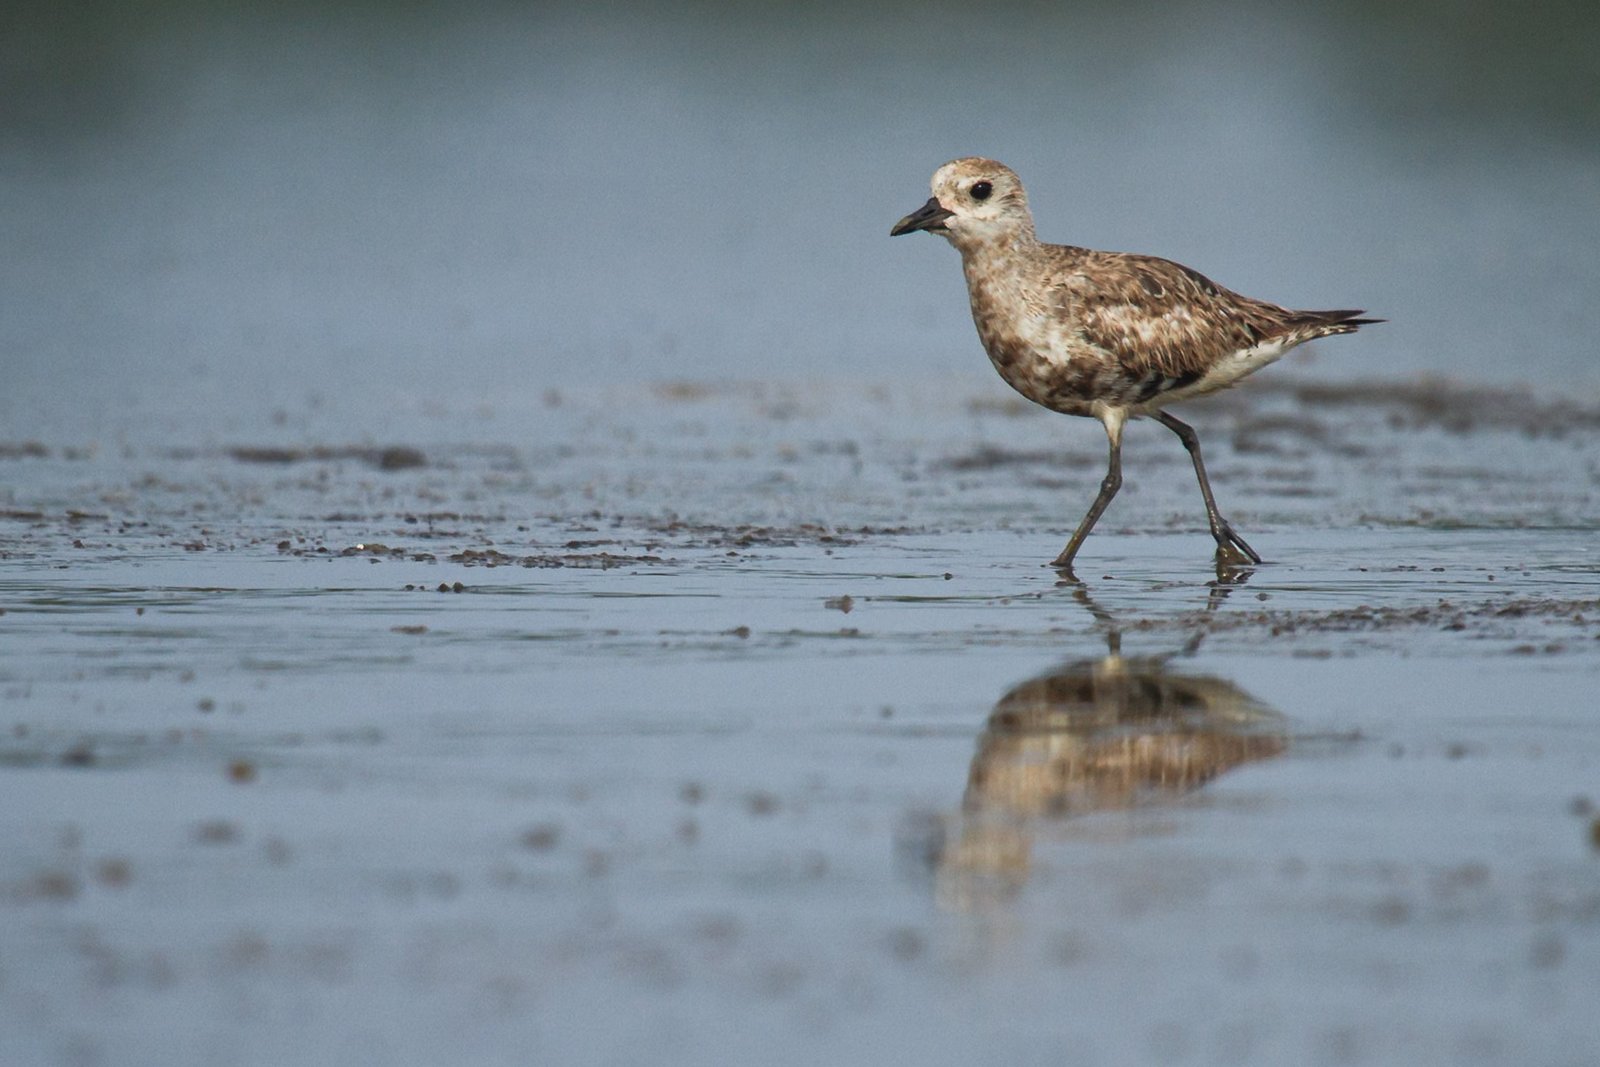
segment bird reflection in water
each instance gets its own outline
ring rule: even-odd
[[[1117,622],[1078,585],[1074,594],[1099,620],[1108,644],[1105,657],[1069,662],[1012,688],[994,705],[972,761],[960,816],[928,826],[919,852],[932,865],[939,902],[962,910],[1013,896],[1027,882],[1035,833],[1047,822],[1102,812],[1170,804],[1213,779],[1242,765],[1282,755],[1288,745],[1281,716],[1222,678],[1182,671],[1172,662],[1197,651],[1205,631],[1203,622],[1179,652],[1149,657],[1124,657]],[[1206,613],[1212,612],[1240,578],[1212,585]]]

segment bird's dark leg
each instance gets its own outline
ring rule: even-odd
[[[1118,412],[1112,412],[1102,417],[1109,440],[1108,470],[1097,496],[1062,552],[1051,565],[1059,570],[1071,571],[1073,561],[1080,547],[1122,484],[1120,457],[1121,437],[1125,416]]]
[[[1154,417],[1177,435],[1191,457],[1203,496],[1210,530],[1217,544],[1218,558],[1220,562],[1241,564],[1245,562],[1260,563],[1261,558],[1231,527],[1219,512],[1212,493],[1202,459],[1198,437],[1189,425],[1163,411],[1156,411]]]

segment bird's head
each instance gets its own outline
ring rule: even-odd
[[[922,230],[944,236],[959,248],[968,247],[1033,234],[1033,225],[1022,183],[1011,169],[994,160],[978,157],[964,157],[945,164],[936,171],[931,182],[932,196],[921,208],[900,220],[891,230],[891,237]]]

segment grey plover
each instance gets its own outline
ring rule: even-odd
[[[1382,319],[1360,318],[1361,310],[1296,311],[1231,292],[1190,268],[1162,258],[1042,243],[1038,240],[1022,182],[1011,169],[991,159],[970,156],[946,163],[933,174],[928,202],[891,228],[892,237],[921,230],[945,237],[961,254],[974,320],[982,343],[1000,376],[1027,399],[1056,412],[1098,418],[1109,437],[1109,466],[1097,497],[1053,565],[1069,572],[1077,551],[1121,485],[1120,449],[1124,424],[1131,417],[1150,416],[1175,433],[1191,456],[1220,564],[1261,563],[1261,557],[1236,533],[1216,508],[1194,429],[1163,410],[1170,404],[1226,388],[1309,339],[1347,333]]]

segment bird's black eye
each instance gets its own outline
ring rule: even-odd
[[[993,191],[992,183],[986,181],[980,181],[973,184],[969,191],[973,199],[980,201],[987,200],[991,195]]]

